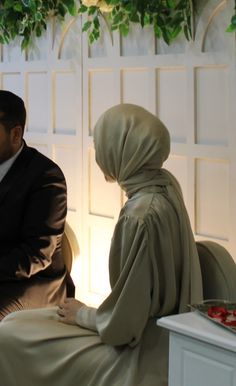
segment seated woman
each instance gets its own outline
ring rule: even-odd
[[[129,104],[121,104],[110,109],[102,115],[95,126],[94,137],[96,160],[107,180],[116,181],[126,193],[128,199],[122,209],[112,238],[109,261],[111,292],[98,309],[89,307],[74,299],[68,299],[57,309],[41,309],[15,312],[7,316],[0,325],[0,364],[1,384],[5,386],[15,386],[20,384],[27,386],[167,386],[168,342],[168,332],[155,324],[158,317],[187,311],[187,304],[202,300],[201,276],[198,256],[189,220],[178,183],[172,175],[161,167],[168,157],[170,149],[170,140],[168,131],[159,119],[141,107]]]

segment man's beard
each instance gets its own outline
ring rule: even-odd
[[[9,145],[8,144],[7,149],[4,150],[2,154],[0,152],[0,165],[9,159],[14,155],[14,151],[12,147]]]

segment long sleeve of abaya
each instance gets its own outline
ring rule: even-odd
[[[98,309],[96,316],[96,322],[99,333],[103,341],[112,345],[118,345],[129,344],[132,346],[138,342],[148,319],[151,302],[152,278],[151,262],[149,257],[148,248],[148,238],[145,224],[142,219],[134,217],[124,216],[118,223],[115,229],[110,252],[110,275],[112,290],[110,294]]]
[[[115,345],[129,344],[132,346],[138,342],[148,319],[151,301],[151,284],[152,280],[151,269],[151,263],[148,256],[148,243],[146,227],[143,220],[126,216],[119,221],[114,232],[110,253],[110,272],[111,284],[115,283],[110,294],[101,305],[96,312],[94,308],[83,306],[77,314],[77,323],[82,326],[92,329],[97,329],[103,341],[108,344]]]

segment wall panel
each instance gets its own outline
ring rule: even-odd
[[[2,48],[2,58],[4,63],[19,63],[19,60],[24,60],[25,55],[23,54],[22,54],[20,46],[21,40],[20,38],[17,38],[13,41],[15,42],[10,42],[9,45],[3,45]]]
[[[89,292],[96,295],[101,296],[103,299],[110,290],[109,277],[108,269],[104,269],[104,267],[108,267],[108,260],[109,250],[112,233],[111,228],[111,224],[97,219],[97,221],[93,221],[89,231],[89,272],[88,278],[89,286]],[[101,244],[101,239],[103,241]]]
[[[88,75],[89,75],[88,83],[89,101],[88,105],[89,111],[89,127],[91,131],[100,115],[106,110],[113,105],[115,100],[114,95],[114,85],[115,87],[114,80],[114,72],[110,69],[101,69],[97,70],[90,70]]]
[[[163,121],[169,129],[171,134],[171,137],[174,142],[186,142],[186,122],[185,124],[186,115],[185,111],[186,107],[186,87],[187,83],[186,74],[186,70],[183,68],[167,68],[163,67],[157,70],[157,102],[157,111],[158,115]]]
[[[131,103],[143,106],[143,107],[148,108],[148,103],[149,99],[148,97],[149,93],[148,70],[146,69],[139,69],[133,68],[135,69],[129,68],[131,69],[123,69],[121,72],[121,99],[122,103]]]
[[[8,73],[6,72],[2,74],[2,87],[3,89],[8,90],[15,93],[21,97],[23,97],[22,82],[22,80],[21,73],[19,72],[12,73],[14,72],[10,72]]]
[[[229,113],[228,109],[229,103],[229,91],[228,82],[229,76],[227,66],[213,66],[211,67],[206,67],[196,68],[196,82],[195,86],[196,94],[196,142],[200,144],[223,145],[228,145],[228,119]]]
[[[75,72],[55,72],[54,77],[54,85],[53,89],[54,91],[54,107],[53,132],[60,134],[66,134],[68,135],[76,133],[76,117],[79,112],[76,108],[75,102],[77,99],[77,94],[82,84],[77,83],[77,78]]]
[[[61,145],[57,145],[59,146],[54,146],[54,158],[55,162],[61,167],[65,175],[67,181],[68,199],[68,209],[74,211],[76,210],[77,206],[78,197],[77,196],[77,190],[76,186],[78,178],[79,157],[78,156],[76,147],[68,147]]]
[[[40,144],[28,141],[27,143],[29,147],[30,146],[36,148],[38,151],[45,155],[45,156],[50,158],[49,150],[48,145],[44,144]]]
[[[29,72],[27,75],[27,95],[26,100],[27,106],[28,120],[28,131],[44,133],[47,132],[48,126],[48,115],[50,106],[49,105],[50,97],[48,91],[48,82],[51,82],[47,72],[41,71],[43,72]]]
[[[105,178],[102,172],[98,166],[95,161],[95,153],[93,149],[90,149],[89,160],[89,173],[88,190],[89,210],[89,214],[91,214],[103,217],[114,218],[116,214],[116,208],[121,198],[120,190],[117,184],[110,182],[111,183],[106,182]]]
[[[202,236],[228,240],[229,236],[229,163],[224,161],[197,159],[196,162],[196,233]]]
[[[134,24],[130,29],[129,38],[123,37],[121,36],[120,41],[121,39],[120,52],[121,56],[125,57],[128,56],[144,56],[154,54],[154,50],[155,40],[153,32],[151,27],[146,26],[143,28]]]

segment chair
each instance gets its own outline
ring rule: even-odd
[[[67,270],[70,274],[72,268],[73,262],[76,257],[79,256],[80,251],[78,242],[74,232],[67,222],[66,221],[65,230],[62,239],[62,246],[61,244],[62,249],[62,253]]]
[[[204,300],[209,299],[222,299],[230,301],[236,301],[236,265],[232,257],[226,249],[222,246],[215,242],[211,241],[197,241],[196,244],[199,256],[202,275],[203,285],[203,296]]]

